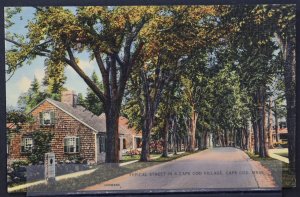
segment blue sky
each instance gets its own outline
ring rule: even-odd
[[[9,106],[17,107],[17,102],[19,95],[27,91],[34,77],[34,76],[41,82],[45,74],[44,58],[38,57],[29,65],[25,65],[21,68],[19,68],[11,78],[11,79],[6,82],[6,105]],[[87,86],[85,83],[71,67],[67,66],[65,69],[65,74],[67,78],[65,85],[66,88],[72,90],[76,91],[78,93],[86,93]],[[9,29],[10,32],[20,34],[25,34],[27,31],[25,26],[29,20],[33,17],[34,9],[29,7],[25,7],[20,14],[15,17],[14,18],[15,25]],[[77,56],[79,59],[79,65],[85,72],[89,77],[95,70],[100,79],[100,73],[98,69],[94,60],[90,61],[87,53],[82,53]],[[10,47],[10,43],[6,43],[5,48],[7,49]],[[19,20],[21,15],[24,20]],[[6,75],[7,80],[10,75]]]

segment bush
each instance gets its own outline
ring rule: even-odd
[[[163,148],[162,141],[160,140],[154,140],[150,142],[150,153],[153,154],[161,154],[163,152]]]
[[[36,131],[35,133],[34,131],[32,138],[33,136],[34,145],[32,151],[32,152],[28,158],[29,160],[32,164],[36,164],[43,163],[44,161],[45,153],[50,152],[51,150],[51,148],[50,143],[53,137],[53,134],[40,131]]]
[[[132,155],[140,155],[141,153],[142,152],[136,149],[132,149],[128,151],[125,153],[128,155],[134,156]]]
[[[16,183],[25,182],[27,177],[27,172],[26,174],[27,168],[25,167],[29,165],[29,161],[23,160],[18,160],[20,161],[15,161],[10,165],[12,166],[7,166],[7,182],[9,186]]]
[[[26,160],[20,160],[18,161],[14,161],[11,166],[12,167],[14,171],[18,171],[20,168],[24,168],[24,167],[29,165],[30,162]]]

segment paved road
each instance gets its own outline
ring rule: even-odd
[[[252,189],[269,188],[271,189],[277,187],[269,170],[265,168],[258,162],[252,160],[242,151],[235,148],[227,147],[225,148],[218,148],[210,149],[187,156],[168,162],[147,168],[92,186],[88,187],[82,190],[122,190],[151,189],[205,189],[234,189],[238,188],[243,189]]]

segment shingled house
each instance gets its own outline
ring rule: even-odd
[[[26,159],[30,153],[34,143],[31,136],[33,132],[37,131],[50,132],[54,134],[51,143],[51,149],[55,154],[58,161],[67,159],[71,156],[79,156],[86,159],[91,163],[105,162],[106,136],[105,114],[98,116],[81,106],[76,104],[77,96],[73,91],[67,91],[63,92],[61,102],[47,98],[35,107],[30,113],[35,120],[33,124],[23,126],[21,130],[13,136],[10,142],[9,158],[12,160]],[[127,150],[140,148],[141,136],[141,132],[137,133],[134,129],[128,127],[128,120],[120,116],[119,123],[120,158]]]

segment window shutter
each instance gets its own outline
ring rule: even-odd
[[[50,113],[51,123],[49,124],[54,125],[55,123],[55,115],[54,111],[50,111]]]
[[[79,152],[80,148],[80,138],[78,137],[76,137],[76,152]]]
[[[26,139],[22,138],[21,141],[21,152],[25,152],[24,141]]]
[[[67,138],[64,138],[64,152],[67,153],[68,152],[67,147]]]
[[[41,112],[39,112],[40,125],[43,125],[43,113]]]

